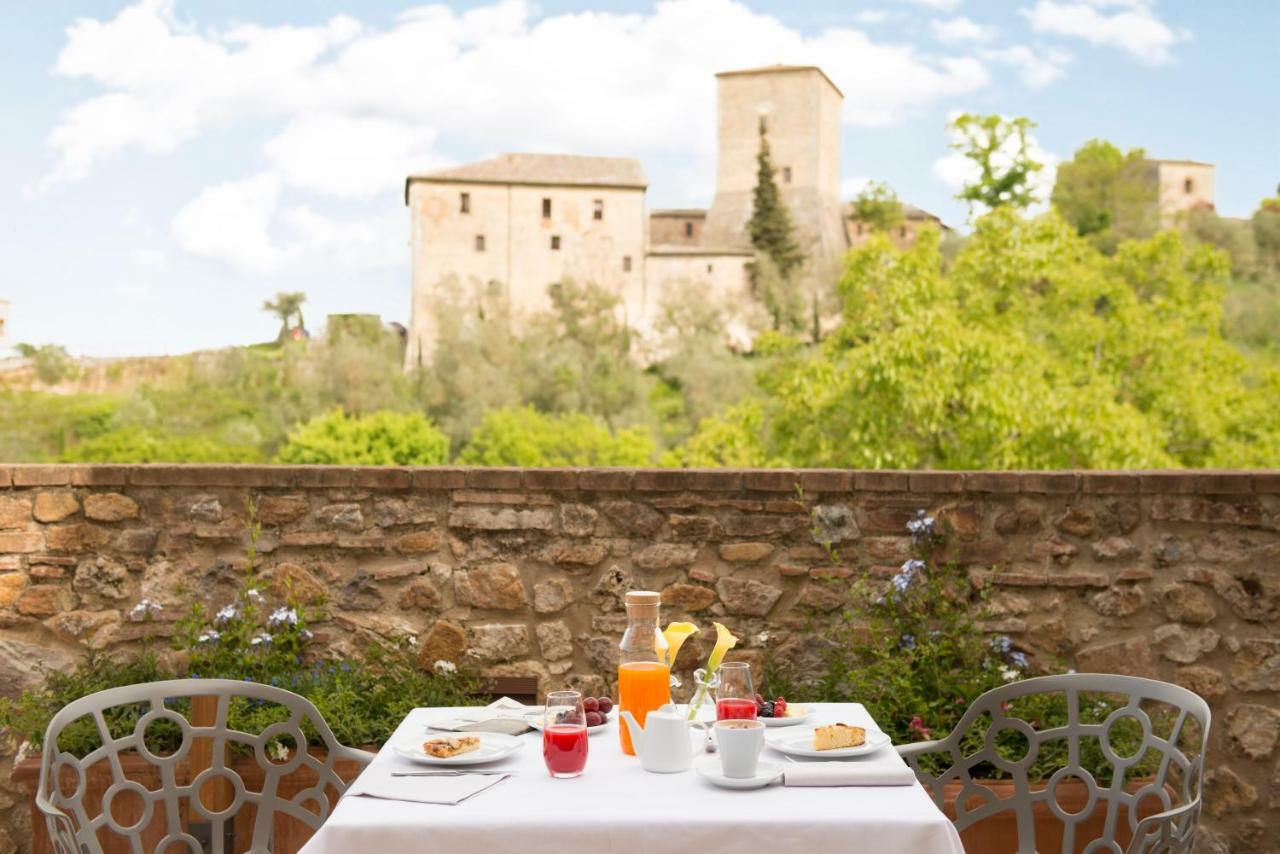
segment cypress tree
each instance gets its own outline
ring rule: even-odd
[[[783,278],[787,278],[803,263],[805,256],[794,236],[791,220],[776,183],[769,145],[767,140],[765,119],[761,117],[759,123],[760,146],[758,156],[757,182],[753,196],[753,213],[748,225],[752,245],[759,251],[768,255]]]

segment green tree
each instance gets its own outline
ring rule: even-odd
[[[278,334],[278,341],[285,341],[289,336],[292,328],[290,322],[296,315],[297,321],[296,328],[305,330],[305,323],[301,309],[302,304],[307,300],[304,292],[278,292],[274,300],[264,301],[263,310],[279,317],[281,322],[281,328]]]
[[[549,416],[528,406],[488,411],[459,458],[463,463],[472,465],[542,467],[569,466],[642,466],[652,464],[655,449],[652,437],[642,427],[614,431],[580,412]]]
[[[1280,186],[1277,186],[1277,195],[1263,200],[1258,209],[1252,216],[1251,221],[1260,262],[1267,271],[1280,275]]]
[[[1105,252],[1113,252],[1120,240],[1150,236],[1157,229],[1155,187],[1148,177],[1144,150],[1139,148],[1124,152],[1108,141],[1095,139],[1087,142],[1076,151],[1072,159],[1059,165],[1050,201],[1063,217]]]
[[[449,453],[449,440],[425,415],[384,411],[362,416],[348,416],[338,409],[328,414],[314,418],[290,431],[287,441],[277,456],[278,462],[301,464],[380,465],[438,465],[447,462]]]
[[[980,115],[965,113],[955,119],[949,127],[955,139],[950,146],[959,151],[978,168],[978,177],[963,187],[957,198],[968,202],[971,210],[993,210],[1006,206],[1023,209],[1038,201],[1030,182],[1032,176],[1043,168],[1043,164],[1033,159],[1029,153],[1028,132],[1036,125],[1025,117],[1010,119],[997,115]]]
[[[840,289],[847,309],[839,328],[816,349],[782,344],[760,377],[753,418],[712,419],[688,442],[689,448],[744,447],[765,464],[891,468],[1104,468],[1274,465],[1280,458],[1280,370],[1244,357],[1221,337],[1222,302],[1227,273],[1224,256],[1209,247],[1195,247],[1173,231],[1121,245],[1114,259],[1101,254],[1055,213],[1027,220],[1006,206],[978,220],[974,234],[945,275],[932,232],[902,253],[879,235],[851,255]]]
[[[25,343],[18,343],[15,348],[22,356],[31,360],[37,379],[45,385],[55,385],[67,379],[73,379],[80,373],[75,361],[62,345],[48,344],[38,346]]]
[[[873,231],[887,232],[901,225],[905,221],[903,206],[897,195],[886,182],[870,182],[853,200],[851,218],[856,222],[866,223]]]
[[[773,164],[765,120],[762,116],[759,121],[759,135],[760,145],[757,157],[757,181],[753,193],[753,211],[747,227],[751,242],[757,253],[757,260],[753,266],[753,287],[773,316],[774,327],[780,329],[794,322],[787,309],[789,303],[780,292],[794,290],[793,276],[805,261],[805,254],[797,240],[788,210],[781,197],[775,176],[776,168]],[[773,269],[763,265],[764,258],[759,256],[767,257]]]

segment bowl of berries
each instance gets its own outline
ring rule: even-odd
[[[810,713],[807,708],[789,704],[785,698],[780,696],[771,701],[765,700],[758,692],[755,696],[757,718],[767,726],[789,726],[802,723],[808,718]]]
[[[587,725],[588,733],[593,734],[604,730],[615,716],[613,715],[614,703],[610,697],[584,697],[582,701]],[[524,716],[525,721],[532,727],[540,730],[543,726],[543,712],[532,712]]]

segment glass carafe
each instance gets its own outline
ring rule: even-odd
[[[625,601],[628,623],[620,644],[618,683],[619,697],[619,729],[622,748],[627,755],[635,755],[627,727],[621,723],[621,711],[630,711],[643,728],[648,713],[671,701],[669,668],[665,662],[667,643],[659,628],[660,593],[645,591],[633,591],[626,594]]]

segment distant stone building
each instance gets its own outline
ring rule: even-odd
[[[413,298],[406,359],[410,366],[429,360],[437,333],[432,307],[442,282],[490,286],[506,296],[516,316],[548,308],[547,286],[567,277],[610,288],[620,298],[628,323],[642,331],[651,327],[664,293],[687,282],[705,282],[714,298],[728,305],[745,305],[751,300],[749,266],[754,256],[746,226],[752,214],[762,119],[777,169],[776,180],[806,255],[808,280],[818,281],[832,272],[853,240],[839,193],[842,93],[818,67],[774,66],[718,73],[718,148],[715,196],[709,209],[645,210],[646,181],[637,159],[543,154],[507,154],[471,164],[407,176],[404,198],[410,211]],[[910,239],[931,215],[909,221]]]
[[[1215,211],[1215,168],[1213,164],[1188,160],[1149,159],[1144,162],[1147,169],[1147,179],[1151,185],[1160,228],[1175,227],[1183,223],[1190,212],[1197,210]]]
[[[916,206],[904,203],[903,208],[904,219],[902,223],[888,232],[888,236],[893,244],[900,249],[904,249],[914,244],[922,229],[931,227],[947,233],[952,230],[939,217]],[[849,204],[846,208],[845,225],[849,247],[857,248],[865,244],[873,232],[870,224],[855,217],[853,205]]]

